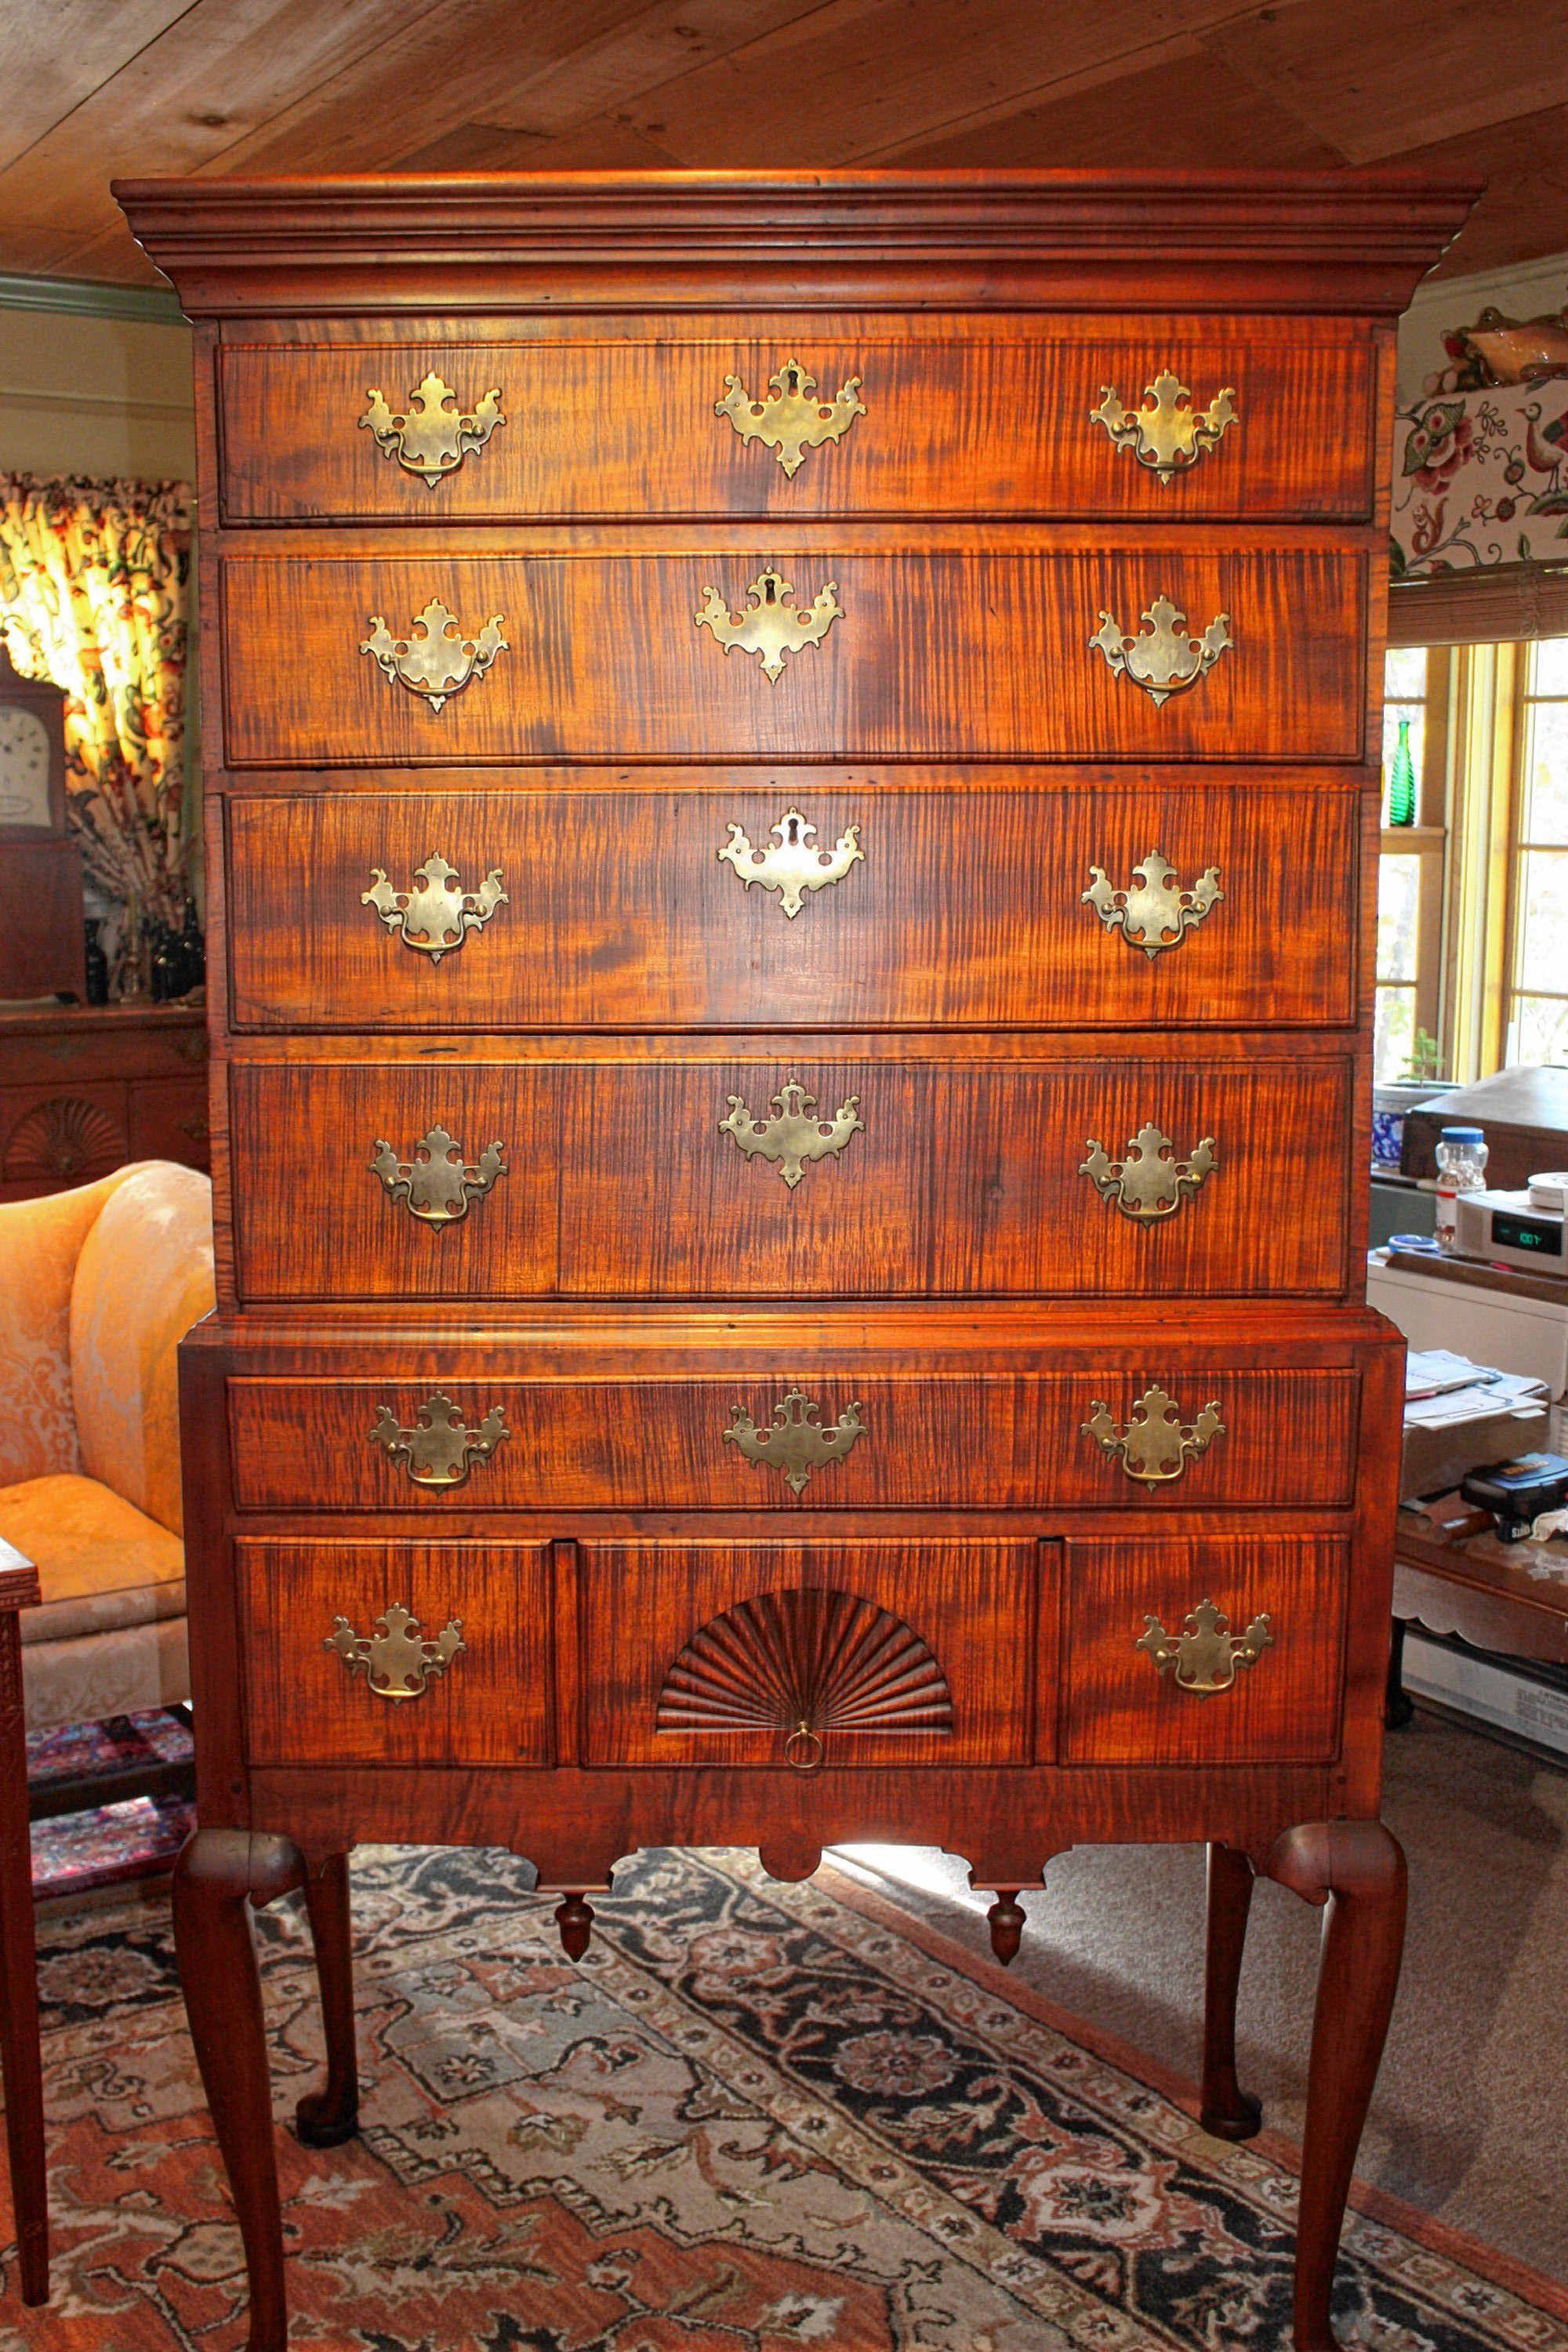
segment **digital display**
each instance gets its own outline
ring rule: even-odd
[[[1538,1255],[1559,1257],[1563,1255],[1563,1225],[1561,1222],[1537,1221],[1494,1212],[1491,1220],[1491,1239],[1494,1244],[1517,1248]]]

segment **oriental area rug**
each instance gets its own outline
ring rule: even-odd
[[[363,2096],[360,2141],[314,2153],[279,2134],[294,2344],[376,2352],[1287,2352],[1295,2180],[1273,2143],[1227,2147],[1036,1997],[838,1875],[779,1885],[740,1853],[645,1853],[619,1872],[581,1964],[562,1958],[549,1903],[529,1895],[526,1866],[497,1853],[364,1851],[353,1870]],[[175,1985],[166,1904],[132,1898],[40,1922],[55,2252],[53,2306],[23,2314],[7,2259],[2,2352],[232,2352],[245,2341],[239,2252]],[[1340,2335],[1382,2352],[1568,2352],[1568,2299],[1540,2283],[1361,2211],[1351,2216],[1335,2311]],[[282,1905],[258,1920],[279,2120],[317,2080],[320,2042],[310,1948],[298,1915]]]

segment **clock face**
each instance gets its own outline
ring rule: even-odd
[[[0,826],[52,829],[49,791],[50,769],[50,735],[43,719],[33,710],[22,706],[0,707]]]

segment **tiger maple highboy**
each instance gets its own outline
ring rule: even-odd
[[[832,1840],[934,1839],[969,1859],[1004,1958],[1017,1948],[1020,1887],[1074,1841],[1210,1842],[1205,2121],[1237,2137],[1258,2127],[1234,2069],[1234,2000],[1254,1870],[1328,1906],[1300,2221],[1296,2341],[1322,2352],[1342,2203],[1399,1967],[1404,1864],[1376,1817],[1400,1391],[1398,1342],[1363,1303],[1371,942],[1392,320],[1467,211],[1468,192],[1406,179],[826,174],[131,184],[121,201],[197,325],[205,636],[217,685],[206,741],[219,1313],[186,1343],[184,1391],[202,1823],[176,1874],[176,1923],[193,2026],[247,2241],[255,2352],[286,2336],[281,2242],[247,1906],[304,1883],[321,1969],[331,2065],[299,2128],[320,2145],[356,2126],[345,1854],[359,1837],[505,1843],[533,1858],[574,1953],[615,1862],[638,1843],[752,1842],[774,1874],[805,1875]]]

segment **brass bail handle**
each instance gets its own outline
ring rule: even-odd
[[[803,1774],[808,1774],[819,1769],[825,1759],[825,1744],[821,1737],[804,1718],[784,1742],[784,1757],[792,1769]]]

